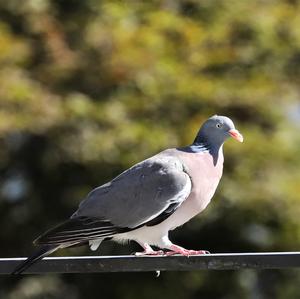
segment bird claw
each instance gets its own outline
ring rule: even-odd
[[[210,254],[210,252],[205,250],[189,250],[176,245],[172,245],[170,249],[171,251],[166,252],[165,255],[170,256],[178,254],[185,255],[183,256],[199,255]]]
[[[168,248],[170,251],[157,250],[157,251],[152,249],[148,244],[143,244],[144,251],[142,252],[135,252],[134,255],[137,256],[170,256],[175,255],[177,254],[186,256],[199,255],[210,254],[210,252],[205,250],[189,250],[179,246],[173,244]]]
[[[165,253],[166,256],[170,256],[178,254],[186,256],[199,255],[211,254],[209,253],[211,252],[204,250],[186,250],[182,251],[169,251]]]
[[[145,250],[142,252],[135,252],[134,255],[137,256],[161,256],[165,254],[164,251],[160,250],[156,251],[152,250]]]

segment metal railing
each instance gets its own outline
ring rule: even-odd
[[[160,271],[174,271],[209,270],[234,270],[247,268],[260,269],[300,268],[300,252],[267,252],[265,253],[238,253],[212,254],[192,256],[187,257],[178,255],[170,256],[94,256],[68,257],[47,257],[36,263],[23,273],[27,274],[64,273],[94,273],[117,272],[137,272]],[[25,258],[0,258],[0,274],[10,274],[13,270],[21,261],[25,260]]]

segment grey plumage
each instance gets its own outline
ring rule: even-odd
[[[186,222],[204,209],[210,201],[216,189],[222,175],[223,163],[223,154],[222,147],[225,140],[231,136],[239,141],[243,141],[241,136],[230,119],[223,116],[213,116],[206,121],[199,131],[193,144],[186,147],[166,150],[154,156],[135,165],[122,173],[111,181],[91,191],[82,202],[77,210],[70,219],[45,233],[35,240],[35,244],[42,246],[41,252],[31,257],[16,269],[14,273],[20,273],[34,262],[59,248],[80,245],[88,243],[94,251],[104,239],[111,239],[117,241],[121,241],[129,239],[138,242],[144,249],[143,254],[162,254],[162,251],[154,251],[150,245],[154,245],[163,249],[167,249],[171,254],[178,253],[187,255],[204,253],[206,251],[199,251],[187,250],[172,243],[168,237],[168,232]]]
[[[80,205],[78,210],[71,218],[88,215],[92,217],[107,219],[117,226],[122,227],[134,228],[151,220],[161,213],[173,203],[182,202],[188,194],[179,195],[190,179],[183,169],[183,165],[179,159],[162,153],[137,164],[132,167],[118,176],[110,182],[93,190]]]

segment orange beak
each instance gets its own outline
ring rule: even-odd
[[[238,141],[241,142],[243,142],[243,138],[242,134],[239,133],[239,131],[235,129],[232,129],[227,132],[230,134],[231,138],[232,137]]]

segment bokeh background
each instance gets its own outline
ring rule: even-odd
[[[0,0],[0,257],[26,256],[33,252],[32,240],[46,229],[70,216],[84,196],[93,188],[109,180],[131,165],[168,147],[187,145],[191,143],[201,123],[209,116],[217,114],[230,116],[246,139],[243,145],[230,140],[225,146],[225,173],[213,202],[201,215],[171,234],[172,240],[183,246],[215,252],[300,251],[300,1],[294,0],[182,0],[131,1],[63,0]],[[10,299],[41,298],[166,298],[210,298],[223,299],[300,298],[300,270],[278,270],[266,271],[242,270],[231,271],[169,272],[155,279],[155,273],[49,275],[0,278],[0,298]],[[122,246],[107,242],[94,254],[84,247],[59,251],[57,255],[128,254],[139,248],[134,244]]]

